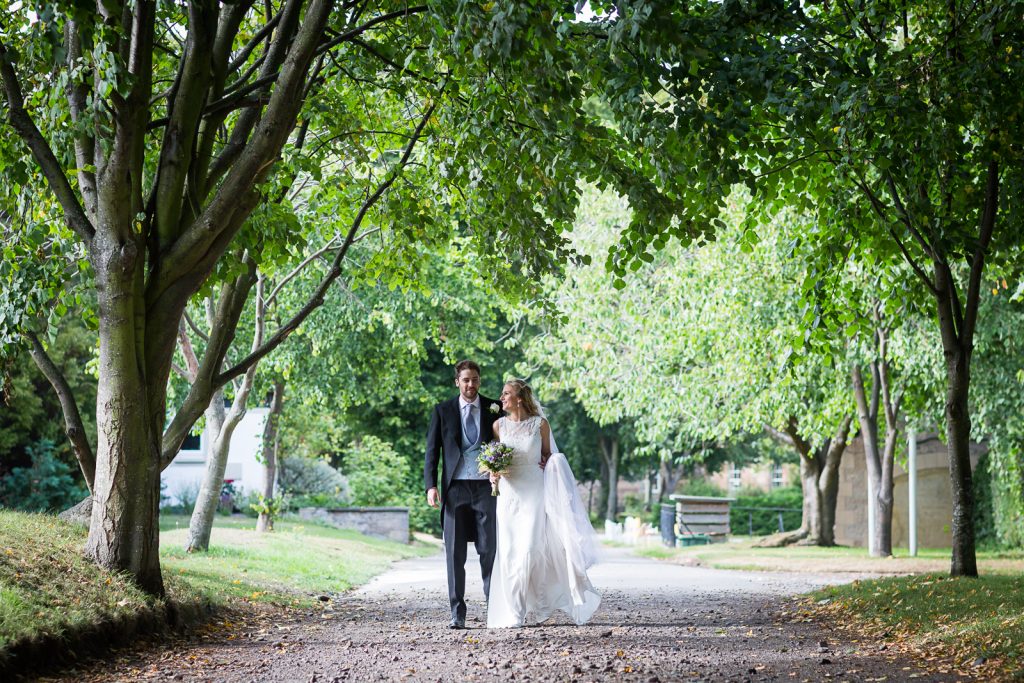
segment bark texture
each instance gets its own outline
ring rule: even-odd
[[[137,324],[144,314],[140,309],[136,284],[142,277],[142,262],[136,242],[112,242],[104,231],[94,241],[92,261],[96,272],[99,314],[99,377],[97,397],[98,440],[92,516],[85,553],[104,568],[130,573],[145,591],[159,595],[164,592],[159,562],[158,510],[159,500],[159,434],[147,410],[149,399],[143,354],[145,346]]]
[[[871,375],[870,387],[866,386],[860,363],[854,363],[851,367],[851,376],[864,452],[867,473],[871,486],[871,496],[867,503],[873,508],[874,525],[869,530],[869,555],[876,557],[892,556],[893,481],[894,459],[897,442],[900,433],[899,420],[901,394],[892,390],[889,363],[887,357],[887,334],[880,328],[876,333],[876,351],[878,355],[868,363]],[[879,415],[881,410],[884,418],[885,429],[884,444],[879,441]]]
[[[603,468],[606,472],[607,492],[605,519],[611,521],[616,521],[618,505],[617,489],[619,458],[619,442],[618,438],[601,435],[600,444],[603,463]]]
[[[264,429],[262,444],[262,457],[264,465],[264,482],[262,494],[265,501],[271,500],[275,494],[275,490],[277,467],[277,451],[279,443],[279,421],[283,408],[284,389],[285,385],[283,380],[278,379],[275,383],[268,417]],[[273,531],[273,517],[268,511],[261,511],[257,521],[257,532],[264,532]]]
[[[810,545],[831,546],[835,544],[834,526],[839,480],[839,467],[848,442],[848,436],[852,414],[842,420],[832,437],[816,448],[801,435],[798,421],[794,418],[790,419],[784,430],[768,429],[769,434],[782,443],[795,449],[800,458],[800,473],[803,499],[801,528],[791,532],[775,535],[766,540],[765,545],[784,545],[798,542]]]

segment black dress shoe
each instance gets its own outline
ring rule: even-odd
[[[460,630],[466,628],[465,623],[465,619],[463,618],[454,617],[449,624],[449,629],[455,629]]]

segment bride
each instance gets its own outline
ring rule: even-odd
[[[579,500],[575,482],[564,455],[558,452],[548,424],[526,381],[515,379],[505,384],[500,400],[506,416],[497,420],[493,427],[495,438],[514,448],[513,465],[500,479],[500,494],[497,500],[497,548],[491,579],[487,623],[488,628],[515,627],[546,621],[556,610],[562,610],[577,624],[586,623],[600,605],[600,597],[589,580],[586,570],[594,563],[596,556],[593,530]]]

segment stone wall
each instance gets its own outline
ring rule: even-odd
[[[766,492],[799,484],[799,464],[786,463],[782,465],[782,482],[777,488],[772,485],[773,473],[773,465],[769,463],[758,463],[745,465],[741,468],[740,483],[738,487],[732,486],[731,479],[732,464],[727,462],[723,464],[721,468],[712,474],[703,477],[720,489],[732,495],[738,490],[745,489],[755,489]],[[696,478],[701,478],[699,472]]]
[[[946,446],[934,435],[919,435],[917,451],[917,528],[918,547],[951,547],[952,498]],[[867,477],[862,442],[860,436],[852,441],[844,454],[841,464],[835,528],[835,536],[837,544],[858,547],[866,547],[868,538],[867,517]],[[907,548],[909,543],[909,476],[899,462],[906,459],[906,443],[900,446],[903,455],[898,455],[894,468],[893,546]],[[974,445],[971,453],[972,467],[976,466],[983,447]]]
[[[392,540],[403,543],[410,543],[409,510],[405,507],[347,508],[335,508],[331,509],[306,507],[299,510],[299,516],[303,519],[322,522],[340,528],[354,530],[367,535]]]

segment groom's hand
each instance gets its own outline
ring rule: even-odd
[[[438,506],[438,490],[435,486],[427,491],[427,502],[430,507],[437,508]]]

